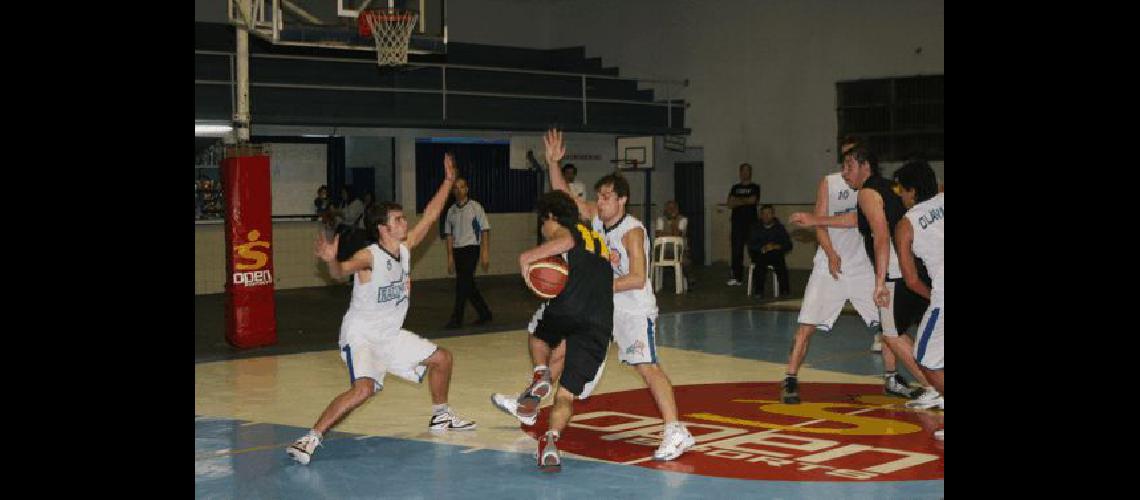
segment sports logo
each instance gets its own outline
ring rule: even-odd
[[[255,286],[269,285],[273,283],[271,270],[262,268],[267,267],[269,256],[267,252],[271,245],[268,241],[260,241],[261,233],[257,230],[251,230],[247,235],[247,243],[235,245],[233,258],[235,271],[232,276],[232,281],[234,285]]]
[[[648,388],[596,395],[576,403],[574,417],[558,442],[560,450],[607,461],[671,471],[740,479],[806,481],[882,481],[939,480],[944,478],[943,442],[934,439],[931,434],[942,425],[942,412],[906,409],[902,398],[883,396],[882,385],[814,383],[800,383],[801,404],[780,404],[779,383],[727,383],[674,386],[679,413],[698,443],[674,462],[656,462],[650,457],[660,442],[663,424]],[[539,426],[523,428],[534,437],[545,433],[548,416],[539,418]]]

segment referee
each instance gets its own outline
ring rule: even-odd
[[[490,322],[492,318],[492,314],[475,285],[474,278],[477,259],[482,265],[485,272],[489,269],[489,232],[490,226],[484,210],[480,203],[469,198],[469,187],[466,179],[460,177],[455,183],[453,190],[456,202],[448,210],[443,229],[447,240],[448,275],[457,272],[455,303],[451,317],[445,328],[450,329],[458,328],[462,325],[465,306],[469,299],[479,316],[474,325],[478,326]]]

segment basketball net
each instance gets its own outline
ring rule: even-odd
[[[363,11],[360,16],[365,20],[376,45],[378,66],[396,66],[406,64],[409,44],[410,36],[418,18],[417,12],[400,9],[385,8]]]

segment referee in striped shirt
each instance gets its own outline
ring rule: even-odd
[[[479,316],[474,325],[478,326],[490,322],[492,318],[492,313],[475,285],[474,278],[477,260],[481,263],[485,273],[489,267],[489,233],[490,225],[484,210],[480,203],[469,198],[469,187],[466,179],[458,178],[453,188],[455,203],[448,210],[444,225],[444,231],[447,241],[448,275],[457,272],[455,303],[452,315],[445,328],[450,329],[459,328],[462,324],[466,304],[469,300]]]

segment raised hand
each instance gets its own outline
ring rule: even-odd
[[[454,158],[453,154],[449,153],[445,153],[444,159],[445,177],[445,181],[455,181],[457,178],[457,169]]]
[[[336,259],[339,242],[339,234],[335,234],[331,242],[326,239],[325,232],[323,231],[318,231],[318,235],[315,244],[315,256],[326,262],[331,262]]]
[[[545,153],[548,168],[553,168],[557,166],[559,161],[564,157],[565,153],[565,145],[564,147],[562,132],[556,129],[549,129],[544,137]]]

